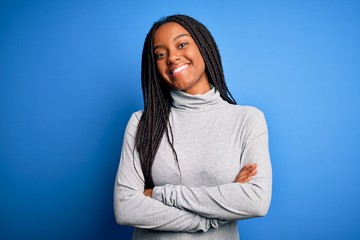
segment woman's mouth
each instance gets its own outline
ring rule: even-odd
[[[172,75],[180,72],[186,69],[187,67],[188,69],[189,64],[185,64],[183,65],[178,67],[171,71],[170,70],[170,74],[172,74]]]

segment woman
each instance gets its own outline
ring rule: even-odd
[[[126,129],[121,157],[114,190],[114,206],[116,219],[119,224],[131,225],[135,227],[133,239],[239,239],[237,220],[266,215],[270,204],[272,183],[271,167],[268,149],[267,128],[262,112],[253,107],[240,106],[236,104],[226,86],[219,51],[213,38],[205,26],[194,19],[184,15],[173,15],[155,23],[147,35],[144,45],[142,59],[142,84],[144,100],[144,110],[136,112],[131,116]]]

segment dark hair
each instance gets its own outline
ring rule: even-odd
[[[144,103],[144,110],[138,125],[135,141],[135,146],[139,153],[140,160],[145,183],[145,188],[150,188],[154,187],[151,171],[154,160],[164,133],[166,133],[167,140],[172,148],[175,159],[178,160],[173,144],[173,139],[172,128],[168,122],[171,106],[170,87],[163,82],[156,68],[156,62],[153,50],[153,38],[156,31],[161,25],[170,22],[176,22],[189,32],[197,45],[204,60],[209,81],[216,89],[224,100],[232,104],[236,104],[236,102],[227,88],[224,77],[220,54],[215,41],[211,34],[205,26],[196,20],[186,15],[173,15],[164,18],[154,23],[147,35],[144,43],[142,55],[142,68],[141,72],[142,80],[142,87]]]

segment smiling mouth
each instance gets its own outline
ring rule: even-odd
[[[188,68],[189,64],[185,64],[181,66],[171,71],[170,70],[170,74],[175,74],[180,72],[187,68]]]

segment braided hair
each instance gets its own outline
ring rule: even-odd
[[[141,71],[144,106],[144,110],[139,122],[135,139],[135,145],[136,149],[139,153],[140,161],[145,183],[145,188],[153,188],[154,186],[151,172],[153,163],[161,141],[165,133],[174,155],[177,162],[177,155],[173,143],[173,135],[171,126],[169,123],[169,117],[172,100],[170,96],[170,92],[171,88],[164,83],[156,68],[156,62],[153,50],[153,40],[156,30],[162,25],[166,23],[173,22],[177,23],[189,32],[199,49],[205,63],[205,70],[209,80],[209,83],[213,85],[223,99],[231,104],[237,104],[229,91],[225,82],[221,59],[219,51],[215,41],[211,34],[205,26],[191,17],[184,15],[173,15],[164,18],[154,23],[147,35],[144,43],[142,55],[142,67]]]

